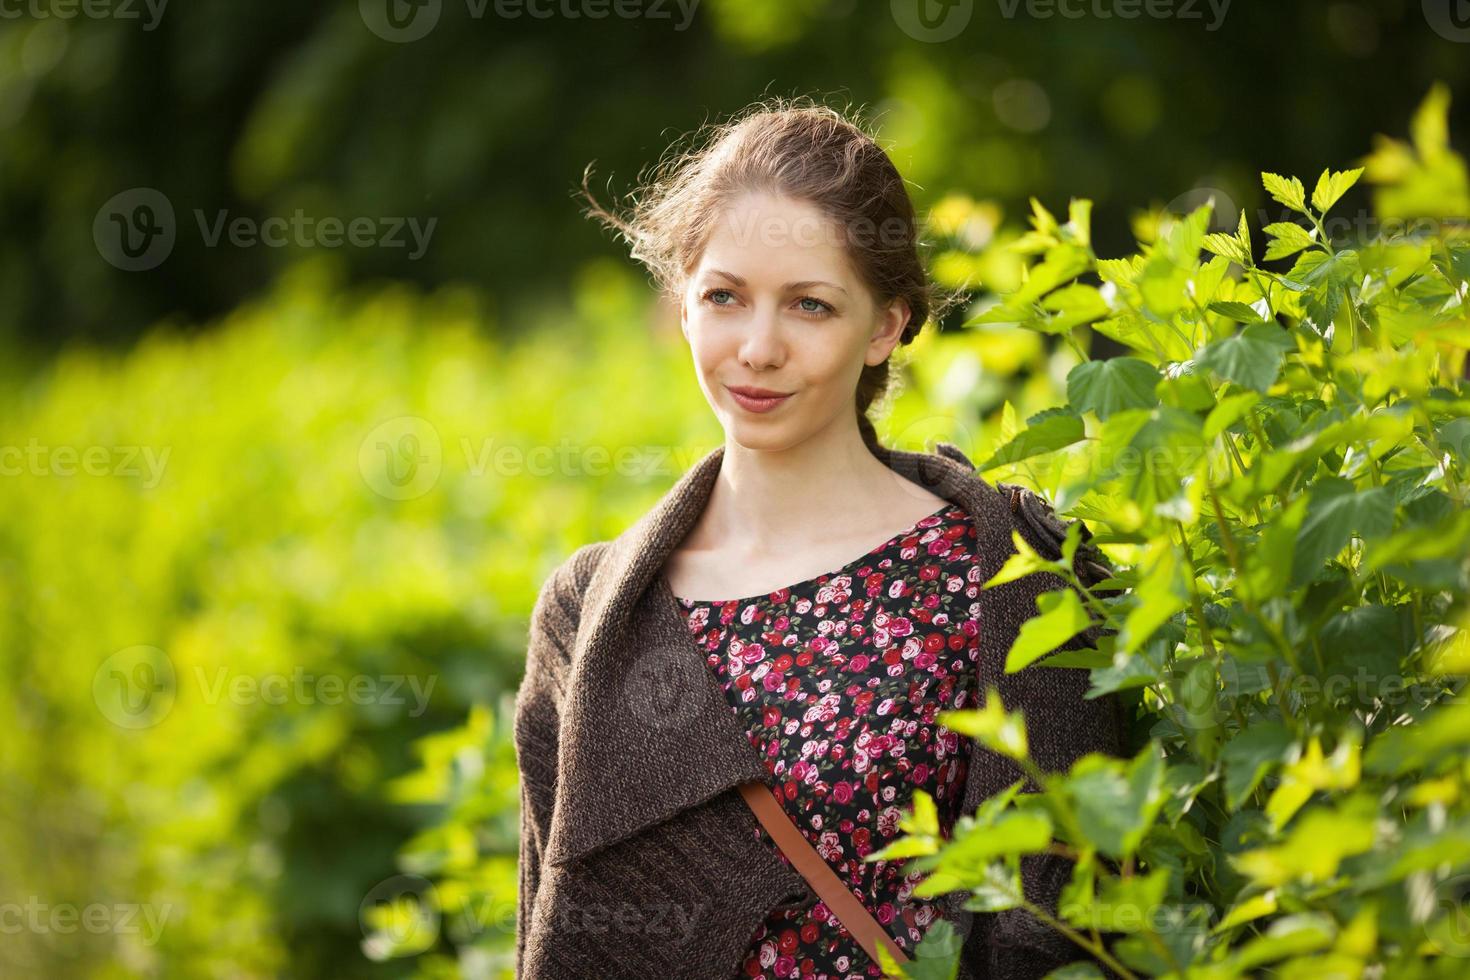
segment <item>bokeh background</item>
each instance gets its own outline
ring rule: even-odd
[[[721,436],[694,382],[675,319],[616,240],[584,216],[574,195],[590,162],[594,191],[614,204],[675,140],[762,97],[808,95],[871,119],[931,224],[935,276],[980,298],[1016,275],[1000,247],[1023,231],[1031,197],[1060,214],[1073,196],[1092,200],[1095,250],[1117,256],[1147,237],[1161,210],[1184,211],[1213,195],[1220,225],[1276,219],[1257,172],[1315,175],[1355,165],[1383,133],[1399,138],[1433,81],[1446,83],[1456,146],[1470,130],[1470,12],[1461,0],[1173,0],[336,0],[0,0],[0,847],[0,977],[509,977],[514,938],[517,784],[509,727],[531,606],[544,575],[580,543],[617,534]],[[1019,330],[963,328],[965,307],[909,349],[879,434],[908,449],[946,438],[981,456],[1002,423],[1049,405],[1073,355]]]

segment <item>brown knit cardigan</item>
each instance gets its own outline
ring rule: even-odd
[[[530,626],[526,672],[515,701],[514,742],[522,779],[516,956],[517,976],[534,980],[640,978],[732,979],[753,935],[774,908],[802,906],[816,899],[805,881],[756,836],[754,817],[734,787],[748,779],[774,784],[689,635],[661,567],[701,515],[721,466],[723,445],[701,459],[640,519],[614,539],[581,546],[548,577],[535,605]],[[979,592],[981,637],[978,693],[994,684],[1008,709],[1024,708],[1032,756],[1044,771],[1061,771],[1088,751],[1120,754],[1122,713],[1113,695],[1087,700],[1087,671],[1034,665],[1006,675],[1004,659],[1022,623],[1037,614],[1036,595],[1066,586],[1056,574],[1038,572]],[[982,582],[994,575],[1012,553],[1013,526],[1038,550],[1055,558],[1061,523],[1034,494],[1020,508],[1021,488],[987,484],[957,447],[941,443],[934,454],[875,447],[877,457],[905,478],[963,507],[976,521]],[[1041,977],[1063,963],[1087,959],[1082,950],[1025,912],[975,913],[962,909],[967,892],[945,895],[944,914],[965,937],[959,979]],[[972,815],[979,803],[1024,776],[1013,762],[974,744],[961,811]],[[1064,858],[1040,855],[1023,858],[1023,882],[1028,898],[1053,912],[1071,868]],[[1095,625],[1057,649],[1093,646],[1099,627]]]

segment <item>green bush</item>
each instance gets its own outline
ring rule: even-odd
[[[413,741],[462,723],[473,706],[513,695],[523,667],[525,624],[541,580],[579,542],[604,535],[678,459],[641,454],[642,470],[601,474],[588,428],[595,422],[607,448],[683,445],[691,412],[623,411],[605,425],[595,407],[657,388],[670,406],[700,404],[679,335],[635,339],[644,310],[641,285],[630,273],[595,265],[571,283],[569,302],[507,343],[487,340],[487,313],[464,291],[422,296],[397,286],[346,295],[332,264],[303,265],[271,293],[196,336],[160,329],[121,357],[79,348],[66,354],[26,385],[0,389],[0,666],[8,680],[0,686],[0,897],[31,908],[0,937],[0,976],[402,976],[411,965],[363,956],[364,925],[398,874],[394,852],[439,814],[400,805],[390,786],[417,766]],[[515,793],[479,813],[478,835],[515,851]],[[64,918],[90,908],[109,917],[100,931]],[[408,456],[431,456],[439,467],[403,468]],[[565,442],[579,455],[536,456]],[[513,861],[494,886],[514,889]],[[514,770],[489,767],[513,788]]]
[[[1089,670],[1092,698],[1116,691],[1134,707],[1142,748],[1131,758],[1083,757],[1066,773],[1040,771],[1026,755],[1026,727],[1067,723],[1008,710],[992,690],[980,708],[940,716],[1028,774],[943,839],[922,793],[901,840],[869,860],[908,855],[929,875],[918,895],[966,889],[977,912],[1035,915],[1125,977],[1461,977],[1470,969],[1470,708],[1462,684],[1470,668],[1470,509],[1470,396],[1464,375],[1470,340],[1470,181],[1447,140],[1448,91],[1436,85],[1413,119],[1413,146],[1384,138],[1356,169],[1323,173],[1313,186],[1266,172],[1262,185],[1289,216],[1253,230],[1243,211],[1235,231],[1208,233],[1211,206],[1140,225],[1153,233],[1132,256],[1100,260],[1090,247],[1089,202],[1073,199],[1064,223],[1035,201],[1030,232],[992,246],[1005,255],[950,256],[951,267],[1019,273],[971,323],[1057,335],[1077,352],[1063,403],[1035,413],[1001,440],[979,470],[1023,471],[1114,560],[1115,576],[1088,589],[1071,568],[1081,528],[1073,522],[1061,558],[1037,554],[1025,544],[991,583],[1043,569],[1064,576],[1072,587],[1042,597],[1011,651],[1005,669]],[[1037,908],[1019,889],[1022,856],[1057,854],[1075,863],[1057,909]],[[953,930],[939,923],[905,976],[954,976]],[[1350,223],[1370,234],[1335,240],[1328,215],[1359,178],[1372,186],[1373,207]],[[1128,355],[1093,361],[1083,348],[1084,327],[1128,347]],[[1041,658],[1094,622],[1104,625],[1095,648]],[[1077,964],[1053,975],[1071,980],[1103,974]]]

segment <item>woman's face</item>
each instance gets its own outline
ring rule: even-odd
[[[729,437],[747,448],[778,449],[797,444],[835,424],[856,426],[855,391],[862,367],[881,363],[897,344],[911,313],[901,298],[880,309],[847,260],[842,229],[809,203],[754,192],[736,201],[716,224],[699,261],[685,285],[680,317],[703,391]],[[759,398],[762,391],[784,397]]]

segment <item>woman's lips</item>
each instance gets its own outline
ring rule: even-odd
[[[743,408],[750,412],[759,413],[769,412],[782,404],[792,396],[788,394],[768,397],[753,396],[731,388],[730,392],[735,401]]]

